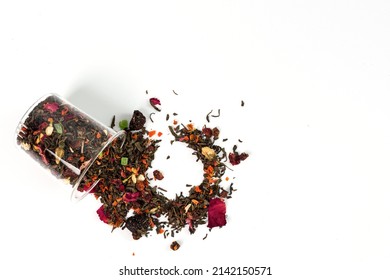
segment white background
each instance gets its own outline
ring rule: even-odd
[[[271,266],[273,274],[269,279],[389,279],[390,247],[390,98],[390,3],[386,1],[332,1],[18,1],[0,3],[0,90],[2,98],[0,113],[2,122],[1,147],[1,225],[0,254],[2,258],[0,279],[125,279],[117,274],[123,266],[199,268],[212,270],[212,266]],[[99,205],[91,196],[77,205],[69,202],[70,190],[15,147],[14,130],[26,109],[38,98],[50,92],[58,93],[103,123],[109,124],[114,113],[120,119],[129,116],[135,108],[148,114],[154,110],[148,105],[148,97],[161,98],[163,112],[155,115],[156,123],[147,122],[149,129],[161,129],[167,143],[171,139],[166,130],[165,114],[177,111],[180,122],[191,120],[199,127],[206,123],[205,116],[212,109],[221,109],[221,117],[211,121],[220,128],[222,138],[230,138],[224,145],[229,149],[241,139],[240,150],[248,152],[251,156],[234,170],[235,186],[238,190],[227,203],[228,225],[214,230],[203,240],[206,230],[202,229],[192,236],[185,232],[177,237],[183,246],[175,253],[168,248],[171,240],[157,235],[134,242],[127,232],[119,230],[112,232],[108,226],[100,222],[95,212]],[[166,175],[165,187],[171,187],[170,195],[185,188],[185,183],[193,183],[203,173],[185,148],[166,144],[157,156],[156,164]],[[171,157],[169,164],[164,160],[169,153]]]

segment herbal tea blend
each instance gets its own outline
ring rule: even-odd
[[[199,185],[190,185],[189,195],[185,196],[182,192],[173,199],[168,199],[164,194],[165,190],[152,184],[164,179],[164,171],[153,169],[152,164],[163,133],[154,130],[148,131],[145,126],[146,118],[141,111],[135,110],[129,120],[122,120],[118,123],[120,131],[115,133],[115,117],[113,117],[110,128],[100,124],[56,95],[49,95],[34,106],[22,121],[18,130],[17,143],[29,154],[58,177],[68,181],[74,188],[74,192],[83,196],[91,192],[102,204],[97,213],[100,219],[114,228],[128,229],[135,240],[148,235],[153,231],[166,237],[173,236],[186,227],[193,234],[199,226],[206,225],[210,228],[226,226],[226,208],[225,199],[230,198],[233,190],[232,183],[228,189],[221,187],[228,162],[234,166],[247,158],[249,154],[237,152],[237,146],[229,153],[215,142],[220,138],[219,128],[205,125],[201,128],[197,128],[191,123],[186,125],[180,124],[176,120],[168,127],[173,139],[170,143],[177,142],[186,145],[203,165],[203,179]],[[148,116],[153,123],[152,115],[161,113],[161,101],[156,98],[150,98],[149,103],[156,111]],[[220,117],[222,110],[218,109],[217,114],[208,113],[206,119],[209,124],[211,118]],[[181,246],[173,241],[171,248],[176,250]],[[152,170],[153,178],[148,177],[148,170]],[[166,114],[164,119],[168,122],[170,114]]]
[[[76,187],[81,183],[84,176],[85,171],[93,165],[94,160],[103,149],[114,139],[124,132],[115,133],[115,131],[101,124],[90,117],[80,110],[73,106],[57,95],[51,94],[39,101],[26,113],[18,127],[17,138],[17,143],[33,158],[43,166],[51,171],[52,174]]]

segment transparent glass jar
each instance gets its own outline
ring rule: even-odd
[[[62,180],[73,187],[71,199],[75,201],[80,200],[93,190],[100,180],[99,176],[94,176],[86,180],[86,174],[91,167],[99,169],[97,160],[108,148],[124,136],[125,132],[122,130],[118,132],[102,124],[58,95],[54,94],[49,94],[42,97],[31,106],[24,115],[18,125],[16,131],[16,141],[17,145],[37,162],[51,172],[51,174]]]

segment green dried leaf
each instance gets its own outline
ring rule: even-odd
[[[62,134],[63,132],[63,128],[61,123],[56,123],[55,122],[54,127],[57,133]]]
[[[119,123],[120,130],[121,128],[122,130],[128,128],[129,122],[128,124],[128,120],[121,120]]]

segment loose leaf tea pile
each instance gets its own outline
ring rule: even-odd
[[[97,151],[101,150],[112,135],[104,126],[94,121],[86,115],[76,108],[65,102],[60,98],[54,95],[51,95],[44,100],[38,103],[32,111],[28,115],[21,126],[17,136],[17,143],[39,163],[50,170],[54,175],[69,182],[73,186],[79,178],[81,173],[93,159]]]
[[[225,199],[231,197],[233,189],[231,184],[228,190],[221,186],[228,162],[232,165],[236,165],[247,158],[249,154],[237,152],[236,144],[230,154],[215,141],[219,139],[220,132],[218,128],[205,125],[201,128],[197,128],[191,123],[186,125],[180,124],[175,120],[169,130],[174,139],[170,142],[180,142],[188,147],[203,165],[203,179],[199,185],[190,186],[189,195],[177,194],[172,200],[166,197],[162,188],[151,185],[151,181],[157,182],[164,179],[163,171],[152,169],[152,164],[161,139],[155,138],[163,136],[161,132],[149,131],[145,128],[146,117],[136,109],[129,120],[123,120],[118,123],[120,129],[124,131],[124,136],[115,138],[110,145],[104,146],[112,136],[104,127],[94,124],[79,111],[55,97],[51,96],[37,105],[29,114],[19,132],[18,143],[35,158],[53,172],[73,185],[84,168],[89,167],[80,184],[75,186],[79,192],[91,192],[102,204],[97,213],[101,221],[110,225],[113,229],[120,228],[129,230],[135,240],[147,235],[152,231],[165,236],[173,236],[187,226],[191,235],[200,226],[207,223],[209,229],[226,225],[226,210]],[[155,97],[148,100],[155,111],[160,112],[161,101]],[[205,117],[209,123],[211,117],[219,117],[221,113],[219,109],[217,115],[211,115],[212,111]],[[148,178],[148,170],[152,170],[153,178]],[[177,250],[180,246],[175,242],[172,250]],[[115,125],[115,116],[110,124],[112,129]],[[101,148],[96,156],[96,148]],[[165,121],[169,120],[168,113]]]

